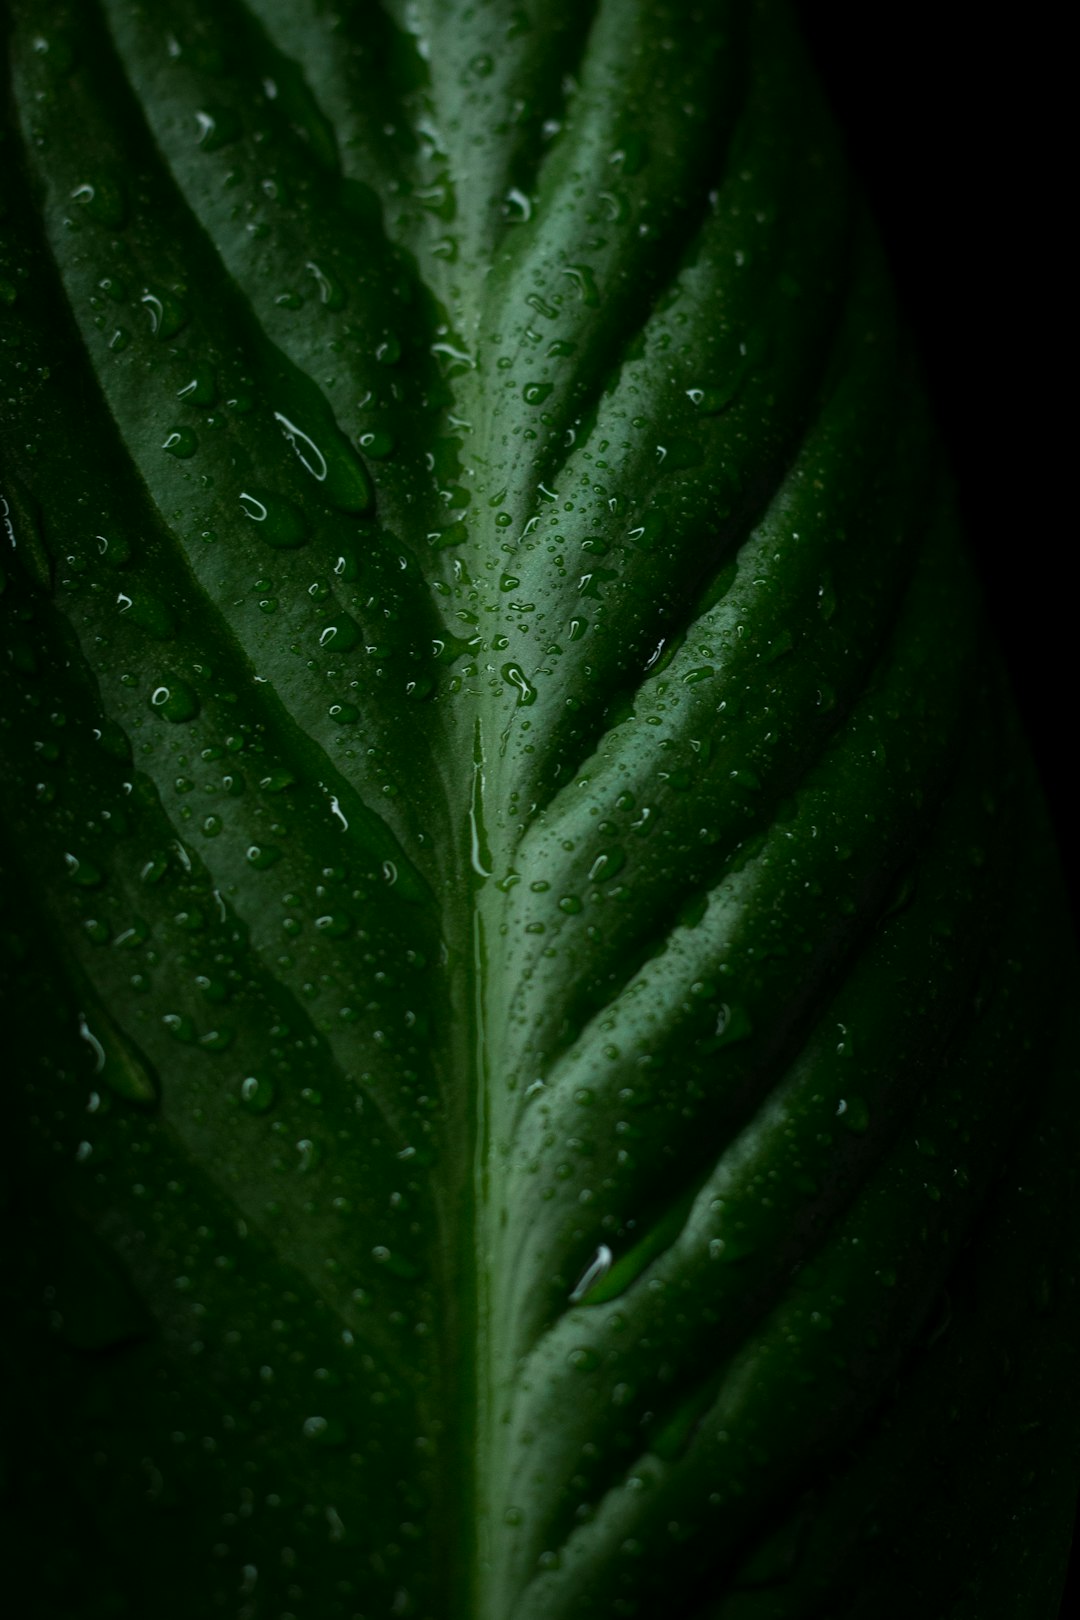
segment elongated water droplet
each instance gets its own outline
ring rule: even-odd
[[[607,1274],[613,1263],[612,1249],[602,1243],[569,1296],[570,1303],[579,1303],[594,1285]]]

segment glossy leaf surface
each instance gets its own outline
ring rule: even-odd
[[[1053,1613],[1076,1477],[1073,1250],[1076,1130],[1056,1035],[1070,951],[1048,844],[877,250],[786,13],[771,5],[586,4],[54,3],[11,4],[0,305],[3,370],[5,940],[18,1137],[14,1183],[14,1516],[45,1614],[557,1620],[668,1614],[690,1620],[847,1620],[916,1613],[975,1618]],[[63,1556],[43,1560],[49,1512],[68,1524]]]

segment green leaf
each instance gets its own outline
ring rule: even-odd
[[[10,1110],[10,1511],[36,1613],[73,1620],[224,1613],[246,1620],[603,1620],[851,1620],[918,1613],[977,1620],[1054,1613],[1077,1478],[1076,1111],[1059,1016],[1075,970],[1053,856],[881,260],[786,12],[772,4],[368,3],[12,0],[0,252],[4,967]]]

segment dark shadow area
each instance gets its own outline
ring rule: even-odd
[[[918,0],[902,8],[856,5],[847,0],[801,0],[796,10],[886,245],[955,473],[970,541],[982,575],[991,614],[1051,806],[1075,911],[1079,874],[1066,787],[1076,743],[1073,601],[1067,582],[1071,523],[1065,497],[1073,455],[1066,353],[1071,320],[1066,313],[1064,223],[1070,211],[1056,115],[1055,67],[1065,54],[1061,29],[1046,6],[1028,8],[1008,25],[991,24],[987,15]]]
[[[1059,16],[1040,3],[997,23],[988,14],[916,0],[903,7],[858,5],[848,0],[796,0],[803,30],[884,239],[955,474],[970,543],[982,576],[989,611],[1048,798],[1075,918],[1080,882],[1070,785],[1077,744],[1074,601],[1067,558],[1076,541],[1069,491],[1074,454],[1067,356],[1073,323],[1065,292],[1065,222],[1071,213],[1060,117],[1064,39]],[[1075,1545],[1061,1614],[1080,1613],[1080,1548]]]

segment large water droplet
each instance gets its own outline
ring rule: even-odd
[[[537,696],[536,688],[531,684],[518,664],[512,662],[503,665],[501,672],[503,679],[518,691],[517,706],[522,707],[530,706],[535,703]]]

